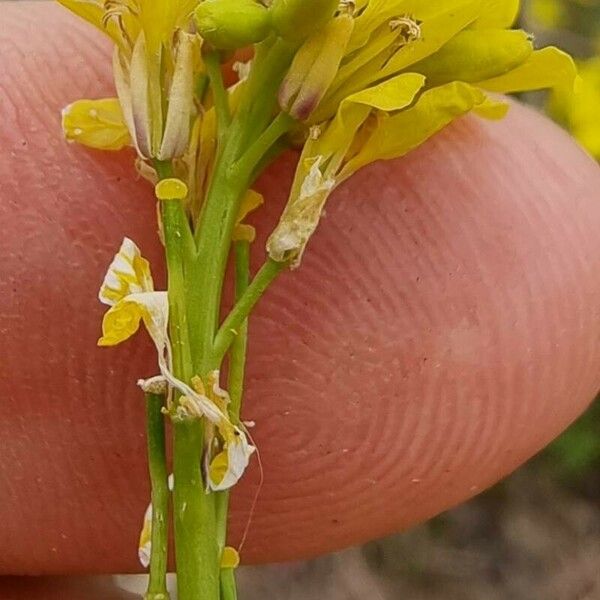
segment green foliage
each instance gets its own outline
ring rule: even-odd
[[[554,442],[546,450],[543,457],[552,470],[560,477],[564,477],[568,480],[576,480],[600,468],[600,399],[597,399],[589,410]]]

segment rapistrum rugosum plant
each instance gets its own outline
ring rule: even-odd
[[[108,36],[114,44],[113,69],[117,97],[76,101],[62,111],[65,138],[93,148],[116,151],[128,146],[135,148],[137,169],[153,185],[158,205],[158,230],[166,255],[168,290],[155,290],[149,265],[132,239],[125,239],[109,267],[98,298],[107,305],[99,345],[112,346],[126,341],[143,323],[158,352],[156,376],[138,383],[145,396],[152,499],[144,518],[139,548],[140,561],[150,572],[147,600],[165,600],[169,509],[173,514],[178,592],[180,600],[230,600],[236,597],[234,571],[239,561],[238,549],[226,545],[229,490],[237,483],[257,451],[247,426],[240,418],[249,315],[264,292],[283,270],[297,268],[334,189],[363,167],[375,161],[403,156],[460,116],[472,112],[486,119],[502,119],[509,107],[497,93],[550,88],[569,92],[577,78],[571,58],[554,47],[536,50],[529,34],[512,28],[520,6],[512,0],[58,0]],[[286,207],[268,239],[264,264],[254,275],[249,271],[249,250],[256,232],[244,219],[266,200],[252,188],[259,174],[289,146],[299,148],[298,164]],[[232,307],[223,306],[222,293],[228,261],[235,264],[235,300]],[[243,48],[248,61],[235,63],[236,83],[226,87],[221,64]],[[172,467],[165,460],[165,424],[172,428]],[[228,376],[224,382],[219,375],[225,362]]]

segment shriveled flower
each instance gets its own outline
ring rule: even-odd
[[[69,105],[63,112],[63,128],[67,138],[95,148],[116,150],[131,142],[142,158],[156,158],[163,160],[181,156],[187,149],[191,116],[194,112],[193,91],[196,76],[201,67],[197,52],[201,42],[191,27],[191,15],[199,0],[59,0],[59,2],[109,36],[114,43],[113,68],[118,99],[82,100]]]
[[[172,351],[168,335],[169,306],[167,292],[155,291],[148,261],[144,259],[135,243],[126,237],[119,251],[111,263],[99,293],[99,299],[110,307],[103,319],[103,335],[98,342],[100,346],[112,346],[120,344],[135,334],[143,322],[157,350],[159,370],[164,381],[181,395],[177,402],[176,415],[178,419],[206,419],[214,428],[217,445],[226,455],[218,459],[218,469],[211,472],[216,474],[207,478],[208,488],[215,490],[224,490],[234,485],[242,475],[255,448],[248,443],[245,432],[231,421],[227,411],[228,394],[218,386],[218,371],[211,374],[208,388],[196,385],[195,389],[173,375],[171,363]],[[141,381],[142,386],[148,385],[148,381]]]
[[[360,0],[340,10],[338,18],[353,19],[353,26],[342,57],[331,51],[319,31],[300,51],[313,53],[311,62],[296,59],[284,81],[280,95],[282,108],[303,123],[306,139],[288,204],[267,245],[269,254],[275,261],[290,261],[297,267],[307,243],[317,226],[327,198],[334,189],[363,166],[375,161],[403,156],[457,118],[472,111],[486,118],[498,119],[504,116],[508,107],[502,100],[488,97],[487,92],[505,93],[550,88],[566,92],[571,91],[577,74],[571,58],[556,48],[535,51],[530,37],[525,32],[509,30],[518,10],[518,2],[497,0]],[[323,51],[316,57],[311,46],[318,37]],[[296,92],[295,101],[289,102],[289,88]],[[329,75],[319,78],[310,74],[317,71]],[[331,36],[340,34],[331,27]]]

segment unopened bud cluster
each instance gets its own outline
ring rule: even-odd
[[[196,25],[201,36],[217,49],[226,50],[233,50],[263,41],[271,34],[275,34],[291,41],[301,42],[313,32],[321,27],[334,15],[338,8],[339,0],[275,0],[268,6],[256,0],[203,0],[195,10]]]

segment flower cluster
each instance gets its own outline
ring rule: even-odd
[[[509,107],[498,94],[549,88],[568,98],[577,76],[572,59],[554,47],[535,50],[531,36],[512,27],[519,9],[519,0],[58,0],[107,35],[114,42],[113,68],[117,98],[76,101],[62,111],[65,138],[98,149],[113,150],[134,147],[138,171],[155,185],[161,240],[165,246],[169,280],[168,292],[155,291],[149,265],[133,242],[127,238],[110,266],[99,299],[110,307],[104,317],[100,346],[111,346],[129,339],[143,322],[157,349],[159,375],[139,383],[148,396],[158,395],[159,426],[162,408],[174,430],[173,473],[173,512],[181,599],[232,600],[236,595],[231,573],[240,557],[226,545],[227,491],[241,478],[255,449],[239,416],[246,349],[248,316],[265,289],[285,267],[297,267],[333,190],[363,167],[375,161],[401,157],[469,111],[488,119],[501,119]],[[265,263],[250,282],[249,244],[255,240],[255,230],[244,220],[265,201],[251,186],[267,165],[289,146],[301,150],[287,205],[268,239]],[[167,479],[164,449],[153,457],[161,466],[151,478],[161,505],[154,502],[145,515],[139,557],[150,566],[150,587],[157,590],[146,598],[165,598]],[[221,323],[224,278],[230,254],[234,254],[236,301]],[[220,385],[221,364],[228,359],[228,393]],[[231,69],[238,76],[228,87],[223,72],[235,57]],[[209,539],[198,541],[193,534],[207,530]],[[162,449],[165,437],[153,432]]]
[[[401,157],[461,115],[473,111],[486,118],[501,118],[508,108],[505,102],[485,92],[514,92],[550,88],[570,90],[576,73],[571,58],[554,47],[534,51],[532,39],[524,32],[510,29],[520,6],[515,0],[392,0],[318,1],[308,11],[302,2],[275,2],[270,8],[253,0],[223,0],[152,2],[148,0],[60,0],[65,5],[107,33],[115,41],[114,69],[118,98],[76,102],[64,110],[63,123],[67,138],[96,148],[117,149],[132,143],[142,158],[183,158],[179,173],[190,189],[190,205],[197,214],[209,181],[216,150],[216,118],[211,99],[202,92],[207,73],[200,51],[203,44],[231,49],[277,36],[290,35],[289,44],[297,48],[279,90],[280,109],[296,121],[294,140],[303,140],[303,151],[288,205],[268,244],[270,257],[297,265],[331,191],[360,168],[376,160]],[[228,90],[229,104],[234,111],[240,96],[238,83]]]

